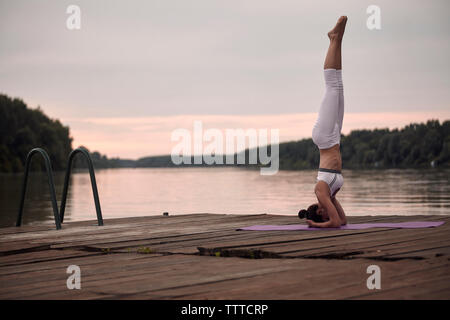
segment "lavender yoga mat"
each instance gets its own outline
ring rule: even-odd
[[[371,228],[422,228],[437,227],[445,223],[442,221],[430,222],[432,221],[413,221],[411,222],[389,223],[372,223],[350,224],[345,225],[338,228],[320,228],[310,227],[305,224],[279,225],[256,225],[237,229],[237,230],[252,231],[282,231],[313,230],[359,230]]]

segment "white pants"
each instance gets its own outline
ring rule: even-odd
[[[312,139],[319,149],[326,149],[340,143],[341,132],[344,113],[344,98],[343,91],[342,74],[341,70],[331,69],[324,69],[325,84],[326,88],[324,97],[320,107],[318,117],[312,131]]]

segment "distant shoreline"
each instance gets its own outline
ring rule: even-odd
[[[425,123],[412,123],[400,129],[364,129],[351,131],[348,135],[341,135],[340,145],[343,169],[383,169],[396,168],[401,169],[450,168],[450,121],[429,120]],[[70,128],[61,124],[59,120],[49,118],[40,108],[31,109],[21,100],[0,94],[0,127],[3,133],[0,137],[0,172],[23,172],[27,153],[33,148],[40,147],[48,152],[54,170],[65,170],[67,163],[67,157],[73,149]],[[226,166],[253,168],[271,167],[272,163],[262,165],[259,149],[265,146],[261,146],[255,149],[247,149],[234,155],[232,161],[223,155],[213,157],[217,164],[206,164],[197,156],[190,156],[190,164],[175,165],[170,155],[142,157],[136,160],[113,158],[109,158],[97,151],[89,151],[95,168],[134,168],[195,167],[228,167]],[[310,137],[297,141],[286,142],[278,144],[279,157],[270,160],[279,160],[278,170],[309,170],[316,169],[320,160],[319,150]],[[83,159],[75,158],[74,168],[84,168],[86,164]],[[41,162],[35,161],[32,168],[44,170]],[[238,156],[244,159],[243,164],[237,164]],[[267,155],[272,155],[272,145],[269,145]],[[255,155],[256,161],[250,162],[250,154]]]

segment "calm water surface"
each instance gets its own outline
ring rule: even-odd
[[[258,170],[231,168],[151,168],[147,169],[113,169],[97,170],[96,175],[104,220],[110,218],[155,215],[160,215],[166,211],[170,214],[209,213],[254,214],[264,213],[296,215],[299,209],[306,207],[315,201],[313,189],[317,171],[281,171],[272,176],[262,176]],[[450,214],[450,170],[379,170],[375,171],[343,170],[344,185],[337,195],[347,215],[383,215]],[[38,173],[32,173],[24,209],[24,224],[53,223],[53,216],[47,182],[45,175]],[[96,216],[88,172],[78,172],[73,174],[69,190],[65,221],[95,220]],[[19,204],[22,174],[2,174],[0,178],[0,226],[14,226]],[[56,172],[55,177],[58,205],[60,201],[64,177],[64,172]]]

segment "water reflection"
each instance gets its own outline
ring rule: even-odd
[[[296,215],[299,208],[307,206],[315,201],[313,189],[317,172],[313,170],[307,171],[281,171],[273,176],[261,176],[258,170],[251,170],[232,168],[166,168],[162,169],[117,169],[97,170],[96,175],[104,219],[118,217],[154,215],[160,215],[165,211],[174,214],[199,213],[203,212],[244,214],[263,213]],[[450,200],[449,176],[450,170],[430,170],[343,170],[345,184],[337,196],[348,215],[378,215],[449,214]],[[53,216],[46,174],[31,173],[24,211],[24,224],[45,223],[53,223]],[[73,173],[70,184],[65,217],[65,221],[96,219],[95,208],[88,171]],[[11,226],[15,224],[19,204],[22,175],[2,174],[0,178],[0,226]],[[60,202],[64,179],[64,172],[55,172],[55,180],[58,203]]]
[[[24,207],[23,220],[23,224],[48,223],[54,223],[54,218],[47,176],[45,173],[30,172],[29,177]],[[19,207],[23,177],[23,174],[0,174],[0,207],[1,211],[0,220],[0,226],[14,226],[17,218]],[[64,180],[64,172],[56,172],[54,175],[54,181],[56,188],[56,194],[58,205],[62,195],[62,191]]]

